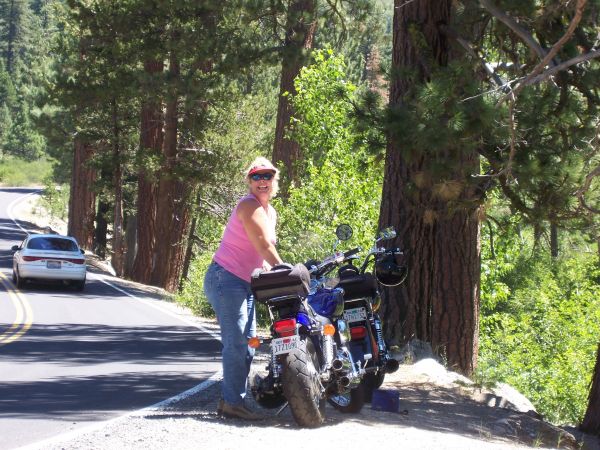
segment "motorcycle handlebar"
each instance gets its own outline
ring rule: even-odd
[[[360,252],[361,250],[360,246],[355,248],[347,251],[343,253],[344,259],[346,259]]]

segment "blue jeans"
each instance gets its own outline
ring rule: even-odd
[[[250,348],[247,343],[248,338],[256,336],[256,320],[254,302],[249,283],[232,274],[213,261],[207,271],[204,281],[204,290],[207,297],[216,314],[221,329],[223,375],[222,392],[223,400],[229,404],[236,405],[242,404],[245,396],[247,379],[254,354],[254,349]]]

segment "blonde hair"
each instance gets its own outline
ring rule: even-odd
[[[252,170],[258,167],[263,167],[267,170],[273,170],[275,173],[272,182],[272,190],[269,198],[275,197],[278,191],[279,187],[278,183],[279,179],[279,171],[266,157],[259,156],[253,160],[253,161],[245,171],[245,179],[250,189],[250,182],[249,175]]]

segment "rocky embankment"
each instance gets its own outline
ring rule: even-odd
[[[387,376],[382,388],[399,391],[400,405],[398,412],[375,411],[367,404],[358,415],[342,415],[328,405],[326,423],[318,429],[301,429],[295,424],[288,407],[282,411],[266,410],[266,420],[254,423],[219,418],[215,411],[220,388],[219,373],[192,391],[158,405],[107,422],[69,431],[70,424],[66,422],[64,435],[27,447],[47,449],[204,449],[272,448],[303,449],[330,446],[345,448],[385,448],[425,450],[436,449],[502,449],[557,448],[599,450],[598,438],[580,434],[574,429],[557,427],[544,421],[536,412],[529,401],[509,386],[501,385],[492,389],[478,386],[467,378],[447,370],[432,357],[427,347],[414,342],[396,355],[402,362],[398,371]],[[63,233],[60,223],[50,223],[32,198],[15,210],[15,217]],[[186,319],[216,333],[218,328],[213,321],[195,317],[188,311],[168,301],[165,295],[165,304]],[[265,365],[266,355],[258,354],[254,365],[259,370]],[[155,295],[157,289],[131,283],[138,291],[147,289]],[[98,269],[103,267],[102,262],[96,260]]]

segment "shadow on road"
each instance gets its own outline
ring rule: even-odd
[[[5,373],[0,381],[0,418],[34,416],[81,414],[85,412],[123,410],[147,406],[193,387],[201,381],[201,370],[210,370],[203,377],[209,377],[218,366],[213,364],[220,354],[222,344],[200,332],[197,328],[184,326],[120,327],[90,324],[84,325],[64,323],[57,325],[33,325],[24,337],[7,345],[0,346],[0,362],[23,366],[22,376],[7,379]],[[55,365],[60,367],[61,376],[54,377],[49,374],[55,371],[47,365]],[[133,364],[144,366],[146,371],[132,372]],[[10,324],[2,323],[0,327],[4,331]],[[32,373],[36,381],[27,380]]]

